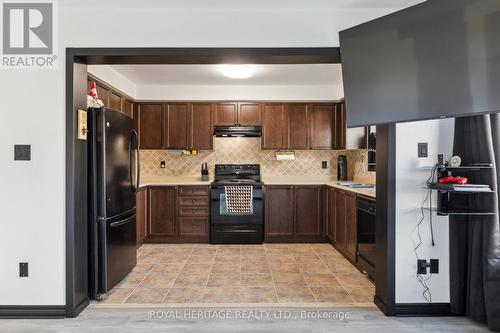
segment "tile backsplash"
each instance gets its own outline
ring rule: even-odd
[[[261,150],[261,143],[260,138],[214,138],[214,151],[201,151],[198,155],[188,156],[180,155],[177,151],[155,150],[141,150],[141,174],[146,177],[157,176],[200,176],[201,163],[208,163],[211,178],[213,176],[214,164],[239,164],[252,163],[261,165],[261,171],[264,176],[327,176],[336,177],[337,171],[337,157],[342,154],[347,155],[348,165],[348,180],[359,179],[366,182],[375,182],[375,172],[366,171],[367,154],[366,150],[316,151],[295,151],[296,159],[292,161],[276,161],[274,151]],[[322,169],[322,161],[328,161],[328,169]],[[166,168],[160,168],[160,161],[166,161]]]

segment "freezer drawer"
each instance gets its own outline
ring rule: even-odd
[[[113,222],[107,221],[103,223],[103,228],[105,225],[105,233],[101,240],[100,246],[103,247],[104,251],[100,251],[102,263],[106,269],[100,271],[100,293],[104,294],[108,292],[130,273],[135,266],[137,261],[136,254],[136,214],[125,219]]]

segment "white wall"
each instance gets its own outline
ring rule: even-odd
[[[225,86],[151,86],[139,85],[137,88],[137,99],[140,100],[260,100],[264,101],[273,100],[302,101],[325,101],[340,100],[344,95],[342,86],[296,86],[258,85],[248,86],[241,85]]]
[[[437,154],[442,153],[447,161],[451,157],[453,144],[454,119],[445,119],[406,123],[396,125],[396,303],[426,303],[421,293],[425,290],[416,279],[416,264],[417,260],[413,251],[414,244],[418,244],[418,237],[416,227],[421,217],[421,212],[420,208],[426,194],[425,183],[431,172],[430,168],[437,162]],[[432,276],[427,282],[432,295],[432,302],[449,302],[449,248],[448,217],[438,216],[433,211],[433,219],[435,246],[431,246],[431,241],[428,210],[425,210],[425,221],[421,225],[420,232],[423,243],[417,251],[421,259],[439,259],[439,273]],[[428,142],[428,158],[418,158],[417,143]],[[433,207],[436,207],[436,192],[433,192]]]
[[[0,305],[65,305],[65,106],[65,47],[309,47],[327,47],[338,46],[338,31],[393,11],[395,9],[326,9],[322,8],[293,10],[279,8],[265,9],[199,10],[194,8],[172,9],[164,2],[161,8],[152,8],[149,1],[127,2],[116,0],[87,2],[59,0],[58,70],[4,70],[0,72],[0,85],[3,97],[0,112],[0,194],[2,212],[0,242]],[[33,160],[29,162],[13,162],[13,147],[15,143],[33,144]],[[28,261],[30,265],[30,278],[18,278],[18,265],[19,261]]]
[[[108,65],[89,65],[87,68],[88,73],[90,73],[95,76],[117,89],[126,94],[136,100],[137,94],[137,85],[126,77]]]

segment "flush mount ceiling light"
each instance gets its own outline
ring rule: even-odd
[[[221,65],[220,64],[219,69],[223,75],[230,78],[239,79],[243,79],[248,78],[252,76],[254,72],[254,67],[250,65]]]

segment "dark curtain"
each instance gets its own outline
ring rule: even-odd
[[[450,216],[450,272],[451,308],[454,313],[464,314],[474,320],[485,323],[494,331],[500,331],[500,247],[499,216],[495,215],[488,215]],[[458,118],[455,122],[454,145],[454,154],[462,157],[462,165],[470,165],[476,163],[493,163],[494,168],[477,171],[469,171],[462,175],[468,177],[472,183],[488,184],[495,191],[499,188],[498,177],[500,173],[499,163],[500,149],[500,118],[498,114]],[[456,195],[452,198],[458,203],[455,209],[468,207],[475,210],[484,211],[498,212],[499,202],[497,193],[484,194]]]

